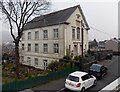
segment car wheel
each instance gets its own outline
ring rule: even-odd
[[[81,90],[81,92],[85,92],[85,88],[83,87]]]
[[[95,80],[93,84],[93,86],[96,86],[97,84],[97,80]]]

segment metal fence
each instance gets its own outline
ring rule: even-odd
[[[26,80],[19,81],[15,81],[10,83],[4,84],[2,86],[2,92],[4,92],[8,91],[13,92],[24,89],[39,85],[50,81],[56,79],[67,76],[68,74],[75,71],[80,70],[80,67],[75,67],[73,68],[64,70],[56,72],[52,72],[45,76],[41,76],[30,78]]]

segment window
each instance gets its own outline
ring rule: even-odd
[[[75,39],[75,29],[72,29],[72,39]]]
[[[80,28],[78,26],[77,31],[77,39],[80,39]]]
[[[28,44],[28,51],[31,51],[31,44]]]
[[[21,62],[24,63],[24,56],[21,56]]]
[[[39,52],[39,46],[37,42],[35,45],[35,52]]]
[[[77,77],[69,75],[67,78],[68,80],[76,82],[79,82],[79,77]]]
[[[35,40],[38,40],[39,38],[39,31],[35,31]]]
[[[80,15],[78,14],[76,14],[78,20],[80,17]]]
[[[31,32],[28,32],[28,40],[32,39],[31,38]]]
[[[31,65],[31,58],[29,57],[27,57],[27,64],[30,65]]]
[[[56,42],[56,44],[54,44],[54,53],[59,53],[59,46]]]
[[[59,38],[59,34],[58,29],[53,29],[53,31],[54,39],[58,39]]]
[[[22,50],[24,50],[24,44],[22,44]]]
[[[47,70],[48,64],[47,60],[43,60],[44,66],[44,70]]]
[[[43,44],[44,52],[45,53],[49,52],[48,51],[48,44]]]
[[[35,58],[35,66],[38,66],[38,58]]]
[[[25,40],[25,34],[23,32],[22,36],[22,40]]]
[[[84,81],[90,78],[91,76],[88,74],[85,75],[81,77],[83,81]]]
[[[43,34],[45,40],[46,39],[48,38],[48,31],[47,30],[43,30]]]

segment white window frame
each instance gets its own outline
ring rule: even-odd
[[[28,32],[28,40],[31,40],[31,32]]]
[[[38,58],[35,58],[34,66],[35,64],[35,66],[39,66],[39,62]]]
[[[58,28],[54,29],[53,30],[53,37],[54,39],[58,39],[59,37],[59,33]]]
[[[80,40],[80,29],[81,28],[77,27],[77,39]],[[79,30],[78,31],[78,29],[79,29]]]
[[[27,57],[27,63],[30,67],[31,65],[31,57]]]
[[[75,28],[72,28],[72,39],[75,40]]]
[[[39,31],[35,31],[35,40],[39,40]]]
[[[48,39],[48,30],[43,30],[43,37],[44,39]]]
[[[49,44],[45,43],[43,45],[43,51],[44,53],[48,53],[48,45]]]
[[[59,44],[58,43],[54,43],[53,45],[54,49],[54,53],[59,53]]]
[[[48,60],[44,59],[43,62],[44,67],[43,65],[45,71],[46,69],[47,71],[48,65]]]
[[[39,44],[37,43],[35,43],[35,52],[39,52]]]
[[[31,51],[31,45],[32,44],[28,43],[28,51]]]
[[[25,44],[23,42],[22,45],[22,50],[26,49],[24,48]]]

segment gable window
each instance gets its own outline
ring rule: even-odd
[[[22,50],[24,50],[24,44],[22,44]]]
[[[35,66],[38,66],[38,58],[35,58]]]
[[[54,53],[59,53],[59,44],[55,43],[54,46]]]
[[[59,38],[59,34],[58,29],[53,29],[53,35],[54,37],[52,38],[57,39]]]
[[[28,44],[28,51],[31,51],[31,44]]]
[[[35,31],[35,40],[38,40],[39,38],[39,31]]]
[[[39,46],[37,42],[35,45],[35,52],[39,52]]]
[[[31,32],[28,32],[28,40],[32,39],[31,38]]]
[[[75,39],[75,29],[73,27],[72,32],[72,39]]]
[[[46,39],[48,38],[48,31],[47,30],[43,30],[43,38]]]
[[[80,29],[81,28],[77,27],[77,39],[80,39]]]
[[[47,53],[48,51],[48,44],[43,44],[43,49],[44,53]]]

